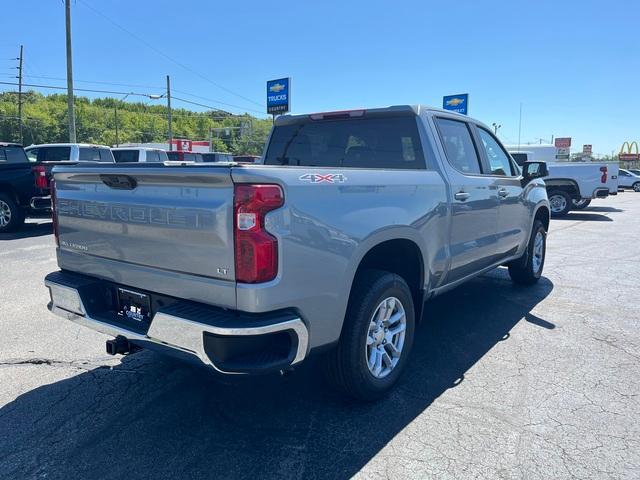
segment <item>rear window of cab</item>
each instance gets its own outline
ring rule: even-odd
[[[415,116],[381,116],[383,117],[318,120],[307,119],[293,124],[276,126],[273,131],[264,161],[265,165],[353,168],[418,169],[425,169],[425,161]]]

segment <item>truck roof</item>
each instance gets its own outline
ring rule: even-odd
[[[18,143],[6,142],[0,142],[0,147],[22,147],[22,145]]]
[[[73,146],[75,145],[81,147],[90,147],[105,148],[110,149],[110,147],[106,145],[93,144],[83,143],[50,143],[46,144],[32,144],[25,148],[46,147],[60,147]]]
[[[278,116],[275,120],[275,125],[285,125],[295,123],[308,118],[319,120],[325,117],[345,118],[346,116],[357,117],[366,114],[368,116],[403,115],[419,115],[424,112],[431,112],[459,118],[476,123],[488,129],[489,127],[475,118],[451,111],[420,104],[410,105],[395,105],[386,107],[374,108],[357,108],[345,110],[331,111],[314,113],[290,115],[290,114]]]

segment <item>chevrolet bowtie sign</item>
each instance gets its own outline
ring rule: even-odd
[[[267,113],[272,114],[283,114],[290,111],[290,87],[291,83],[290,78],[282,78],[279,79],[267,81]]]
[[[451,95],[443,97],[443,109],[463,114],[468,114],[468,108],[469,94],[465,93],[466,94]]]

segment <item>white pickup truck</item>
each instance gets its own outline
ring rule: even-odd
[[[605,198],[610,195],[616,195],[618,188],[618,165],[614,163],[598,162],[571,162],[555,161],[557,162],[546,162],[549,173],[544,179],[551,208],[552,216],[563,216],[573,209],[584,209],[589,205],[592,199],[599,198]],[[511,156],[520,166],[529,161],[541,161],[536,149],[526,150],[526,146],[519,150],[507,147]]]

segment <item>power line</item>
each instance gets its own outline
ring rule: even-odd
[[[166,87],[153,86],[138,84],[132,84],[111,82],[101,81],[96,81],[82,80],[74,79],[74,82],[94,84],[105,85],[120,86],[138,88],[148,88],[162,90]],[[25,77],[34,78],[44,79],[49,80],[56,80],[63,81],[67,78],[39,75],[25,75]]]
[[[217,100],[199,96],[188,92],[172,88],[173,91],[189,96],[200,99],[241,110],[249,111],[260,114],[265,112],[233,104],[231,104]],[[151,88],[161,90],[165,87],[152,86],[137,84],[132,84],[111,82],[80,80],[74,79],[74,82],[79,83],[99,84],[104,85],[122,86],[138,88]],[[38,78],[52,80],[58,80],[62,81],[66,80],[65,78],[57,77],[33,75],[24,75],[25,77],[32,78]],[[218,107],[210,107],[215,110],[220,110]]]
[[[100,93],[118,95],[131,95],[148,97],[153,94],[131,92],[111,91],[107,90],[103,90],[80,88],[74,88],[74,91],[80,91],[94,93]],[[38,88],[64,90],[68,89],[66,87],[56,86],[51,85],[31,84],[23,83],[23,86]],[[15,86],[19,84],[12,82],[0,82],[0,84],[5,85],[13,85]]]
[[[109,17],[92,7],[83,0],[79,0],[83,5],[105,19],[149,48],[173,63],[217,87],[239,98],[241,98],[253,104],[263,107],[265,106],[255,101],[221,85],[215,82],[196,71],[184,64],[176,60],[152,45],[142,38],[130,31],[113,20]]]

